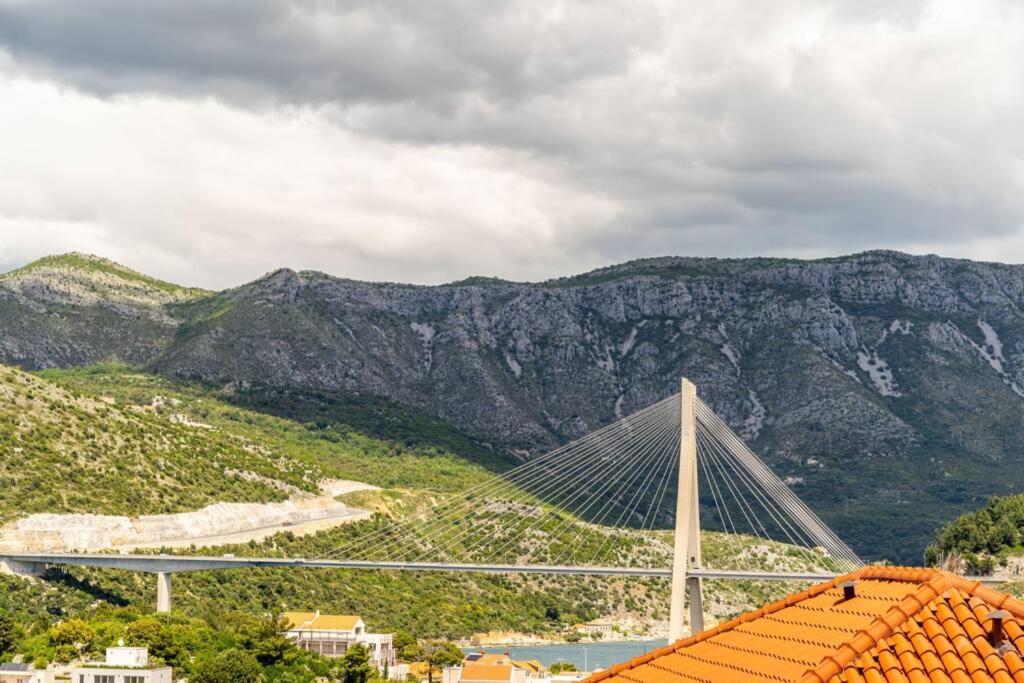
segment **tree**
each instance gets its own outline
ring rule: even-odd
[[[412,635],[407,631],[399,630],[394,633],[393,640],[393,647],[399,658],[403,661],[408,662],[420,661],[424,657],[423,649]]]
[[[268,615],[256,622],[243,626],[241,633],[241,641],[243,646],[254,655],[259,662],[266,667],[283,661],[294,647],[293,643],[287,639],[286,634],[290,626],[288,620],[283,616]]]
[[[185,646],[175,635],[167,624],[153,617],[145,617],[128,624],[126,628],[126,642],[131,645],[142,645],[147,647],[151,656],[167,664],[174,666],[181,666],[186,660],[188,656]]]
[[[555,674],[565,672],[574,672],[578,671],[576,665],[570,662],[556,662],[550,666],[549,670],[551,674]]]
[[[17,640],[17,630],[15,622],[10,616],[5,613],[0,613],[0,655],[13,650]]]
[[[259,683],[265,680],[262,673],[262,669],[256,658],[246,652],[236,649],[229,649],[214,655],[199,659],[196,663],[193,675],[188,678],[194,683]]]
[[[149,647],[157,638],[163,628],[163,624],[158,619],[150,617],[145,617],[128,624],[126,628],[126,641],[129,645],[136,646],[145,646]]]
[[[363,643],[356,643],[348,648],[341,659],[342,683],[365,683],[371,677],[373,670],[369,660],[369,651]]]
[[[463,652],[456,646],[452,643],[447,641],[429,641],[424,647],[424,658],[428,665],[428,682],[433,683],[433,675],[436,670],[440,670],[446,667],[454,666],[460,663],[464,658]]]
[[[95,636],[94,629],[82,619],[74,618],[62,622],[50,629],[49,638],[52,644],[57,646],[57,653],[58,661],[70,661],[86,649]]]

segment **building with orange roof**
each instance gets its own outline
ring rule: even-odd
[[[329,657],[342,657],[350,646],[357,643],[365,645],[369,651],[371,663],[380,670],[393,667],[397,664],[393,644],[393,634],[368,633],[362,619],[355,615],[328,615],[317,612],[285,612],[282,616],[288,623],[287,637],[293,640],[299,648]]]
[[[446,668],[443,673],[442,683],[550,683],[551,678],[548,669],[536,660],[513,660],[508,653],[502,654],[487,653],[482,651],[467,654],[460,666]]]
[[[591,676],[585,683],[999,683],[1024,683],[1024,602],[970,580],[940,570],[881,567],[867,567],[793,595],[698,634]]]

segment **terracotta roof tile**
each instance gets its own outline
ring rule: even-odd
[[[486,682],[511,681],[513,668],[510,664],[491,664],[465,663],[462,667],[460,680],[469,681],[488,681]]]
[[[719,626],[591,676],[585,683],[897,683],[1024,683],[1024,602],[984,586],[940,570],[884,567],[866,567],[738,617]],[[1012,615],[1003,621],[1003,643],[990,644],[990,612],[1003,608]],[[845,600],[840,583],[857,580],[855,597]]]
[[[291,628],[297,630],[342,630],[349,631],[354,630],[361,618],[354,615],[329,615],[310,612],[285,612],[283,616]]]

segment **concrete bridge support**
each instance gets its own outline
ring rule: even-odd
[[[681,423],[677,504],[676,508],[670,606],[669,643],[675,642],[684,636],[685,630],[684,593],[689,599],[690,635],[703,631],[703,612],[701,578],[689,573],[701,569],[701,555],[698,492],[696,418],[695,410],[697,397],[695,384],[684,378],[681,382]]]
[[[157,572],[157,600],[156,611],[159,613],[169,613],[171,610],[171,580],[172,574],[169,572]]]

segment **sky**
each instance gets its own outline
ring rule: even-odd
[[[164,279],[211,289],[236,285],[277,268],[313,269],[357,279],[439,283],[479,274],[525,281],[570,274],[635,258],[662,255],[819,257],[879,248],[1024,263],[1024,5],[1014,0],[771,0],[550,0],[487,2],[476,0],[147,0],[0,0],[0,272],[47,254],[76,250],[99,254]]]

